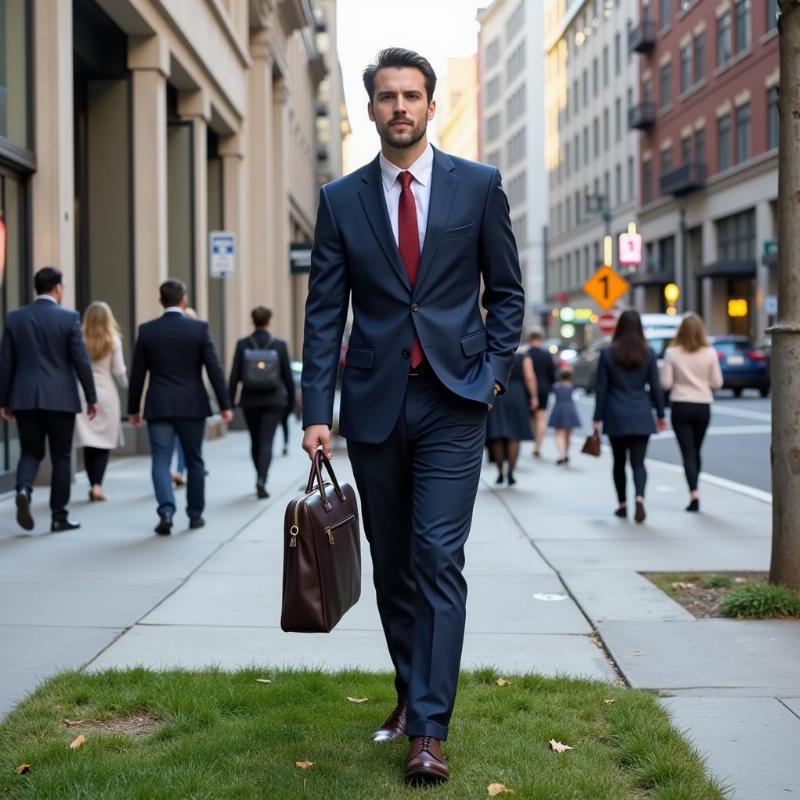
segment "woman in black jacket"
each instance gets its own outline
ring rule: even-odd
[[[594,420],[595,431],[604,432],[610,440],[614,460],[613,475],[619,503],[615,514],[620,517],[627,517],[626,483],[626,459],[630,458],[636,494],[635,522],[642,523],[645,519],[644,497],[647,475],[644,463],[650,434],[666,429],[664,398],[660,384],[656,356],[645,340],[640,316],[634,309],[621,313],[611,344],[601,352],[598,366]],[[653,406],[657,415],[657,423],[653,417]]]
[[[272,454],[273,441],[276,429],[294,399],[294,385],[286,342],[271,335],[268,330],[272,312],[262,305],[252,309],[251,315],[255,329],[252,335],[238,340],[229,381],[229,392],[231,400],[235,404],[238,385],[242,384],[241,396],[238,402],[242,409],[251,439],[251,455],[257,473],[256,494],[261,499],[269,496],[266,485]],[[272,351],[277,355],[254,359],[252,355]],[[266,379],[258,377],[259,369],[265,371]],[[246,351],[254,351],[249,357]]]

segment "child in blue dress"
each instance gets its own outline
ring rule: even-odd
[[[563,465],[569,462],[569,451],[572,428],[581,428],[581,421],[573,397],[574,388],[571,381],[573,374],[570,368],[562,368],[559,374],[559,380],[554,384],[552,391],[555,397],[555,404],[551,412],[549,420],[549,427],[555,429],[555,439],[559,454],[558,465]]]

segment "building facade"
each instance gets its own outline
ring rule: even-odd
[[[581,287],[603,261],[603,237],[610,233],[616,240],[636,218],[639,182],[639,136],[628,129],[628,115],[638,102],[638,63],[628,48],[628,38],[637,17],[637,0],[585,0],[581,2],[546,0],[546,160],[549,188],[547,299],[554,306],[593,307]],[[579,325],[575,332],[579,341],[585,339]]]
[[[298,321],[306,293],[307,275],[289,273],[289,243],[311,241],[318,189],[317,94],[326,74],[339,81],[333,50],[323,55],[317,47],[317,21],[309,0],[3,0],[0,16],[0,232],[6,231],[0,298],[2,315],[32,299],[32,274],[43,265],[57,265],[65,273],[66,305],[82,310],[91,300],[107,300],[118,319],[128,360],[137,325],[159,313],[158,286],[168,275],[183,279],[199,316],[209,321],[215,343],[227,362],[237,338],[249,328],[249,309],[260,302],[274,308],[274,333],[287,338],[294,353],[299,349]],[[214,277],[209,270],[209,232],[226,230],[236,235],[235,269],[227,278]],[[18,449],[14,427],[5,425],[0,475],[15,464]]]
[[[496,0],[477,15],[480,23],[478,61],[479,101],[479,160],[500,167],[511,210],[511,218],[519,251],[526,296],[526,320],[536,319],[544,300],[547,205],[547,183],[544,158],[545,146],[543,122],[545,88],[544,59],[541,43],[544,35],[544,16],[542,0]]]
[[[642,133],[641,196],[640,222],[647,255],[636,288],[636,305],[644,310],[663,310],[663,285],[675,281],[682,292],[680,308],[699,310],[712,333],[744,333],[759,341],[776,313],[778,90],[777,0],[650,0],[641,4],[640,21],[631,38],[631,46],[640,53],[640,102],[630,121]]]
[[[437,84],[436,94],[438,98],[436,116],[438,122],[437,129],[439,144],[442,150],[453,155],[474,161],[478,160],[478,90],[477,55],[465,58],[449,58],[447,72]]]

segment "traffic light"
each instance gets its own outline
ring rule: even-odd
[[[677,309],[676,304],[680,296],[680,290],[677,284],[673,283],[669,283],[664,288],[664,297],[667,303],[666,313],[670,315],[677,315]]]

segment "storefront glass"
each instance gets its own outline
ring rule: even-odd
[[[28,9],[29,3],[25,0],[0,0],[0,136],[18,148],[28,149],[30,136],[29,126],[28,63]]]

